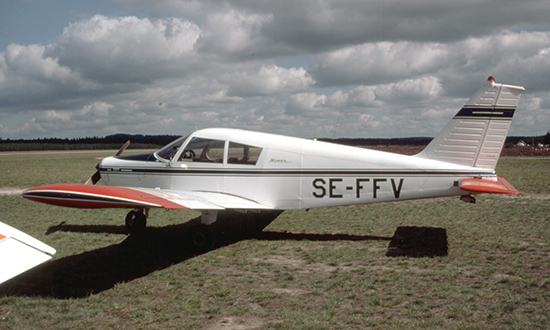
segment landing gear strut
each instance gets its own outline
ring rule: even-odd
[[[147,212],[142,209],[136,209],[129,212],[126,217],[125,222],[127,230],[129,234],[133,234],[143,232],[146,226],[147,220]]]
[[[193,230],[191,239],[194,247],[197,252],[202,253],[206,252],[210,250],[214,247],[216,239],[216,232],[214,223],[216,222],[218,215],[218,211],[214,210],[206,210],[202,212],[201,219],[201,223],[196,226]]]

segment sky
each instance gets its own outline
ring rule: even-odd
[[[472,95],[493,75],[498,83],[525,86],[509,135],[544,136],[550,129],[550,3],[546,0],[459,0],[451,1],[429,0],[225,0],[157,0],[5,0],[0,3],[0,137],[4,139],[103,137],[115,133],[187,135],[196,129],[211,127],[230,127],[310,138],[317,137],[337,138],[434,137]]]

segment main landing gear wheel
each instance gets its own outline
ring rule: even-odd
[[[129,234],[133,234],[141,232],[143,232],[146,226],[147,220],[146,221],[146,216],[143,210],[141,209],[137,209],[129,212],[126,217],[125,221],[127,230]]]
[[[215,241],[215,233],[213,227],[214,226],[201,224],[197,228],[193,233],[192,237],[192,241],[193,245],[198,252],[206,252],[212,249],[214,245]]]

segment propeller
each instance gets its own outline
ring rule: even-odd
[[[85,184],[90,185],[95,185],[101,178],[99,170],[97,170],[85,183]],[[130,140],[128,140],[118,151],[115,155],[116,156],[120,156],[127,148],[130,144]]]
[[[115,155],[115,156],[119,156],[127,149],[130,144],[130,140],[128,140],[118,151]]]

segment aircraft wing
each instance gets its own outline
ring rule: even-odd
[[[159,189],[88,185],[84,184],[52,184],[29,189],[23,192],[23,197],[39,202],[60,206],[79,208],[155,208],[209,210],[240,209],[272,209],[272,208],[249,199],[219,192],[197,191],[186,191]]]
[[[501,176],[497,176],[497,181],[490,180],[484,179],[478,177],[472,178],[461,179],[459,183],[459,187],[463,190],[475,193],[494,193],[517,194],[522,194],[517,189],[513,187],[510,183]]]
[[[0,283],[9,279],[52,258],[56,251],[55,249],[24,233],[6,224],[0,222]]]

